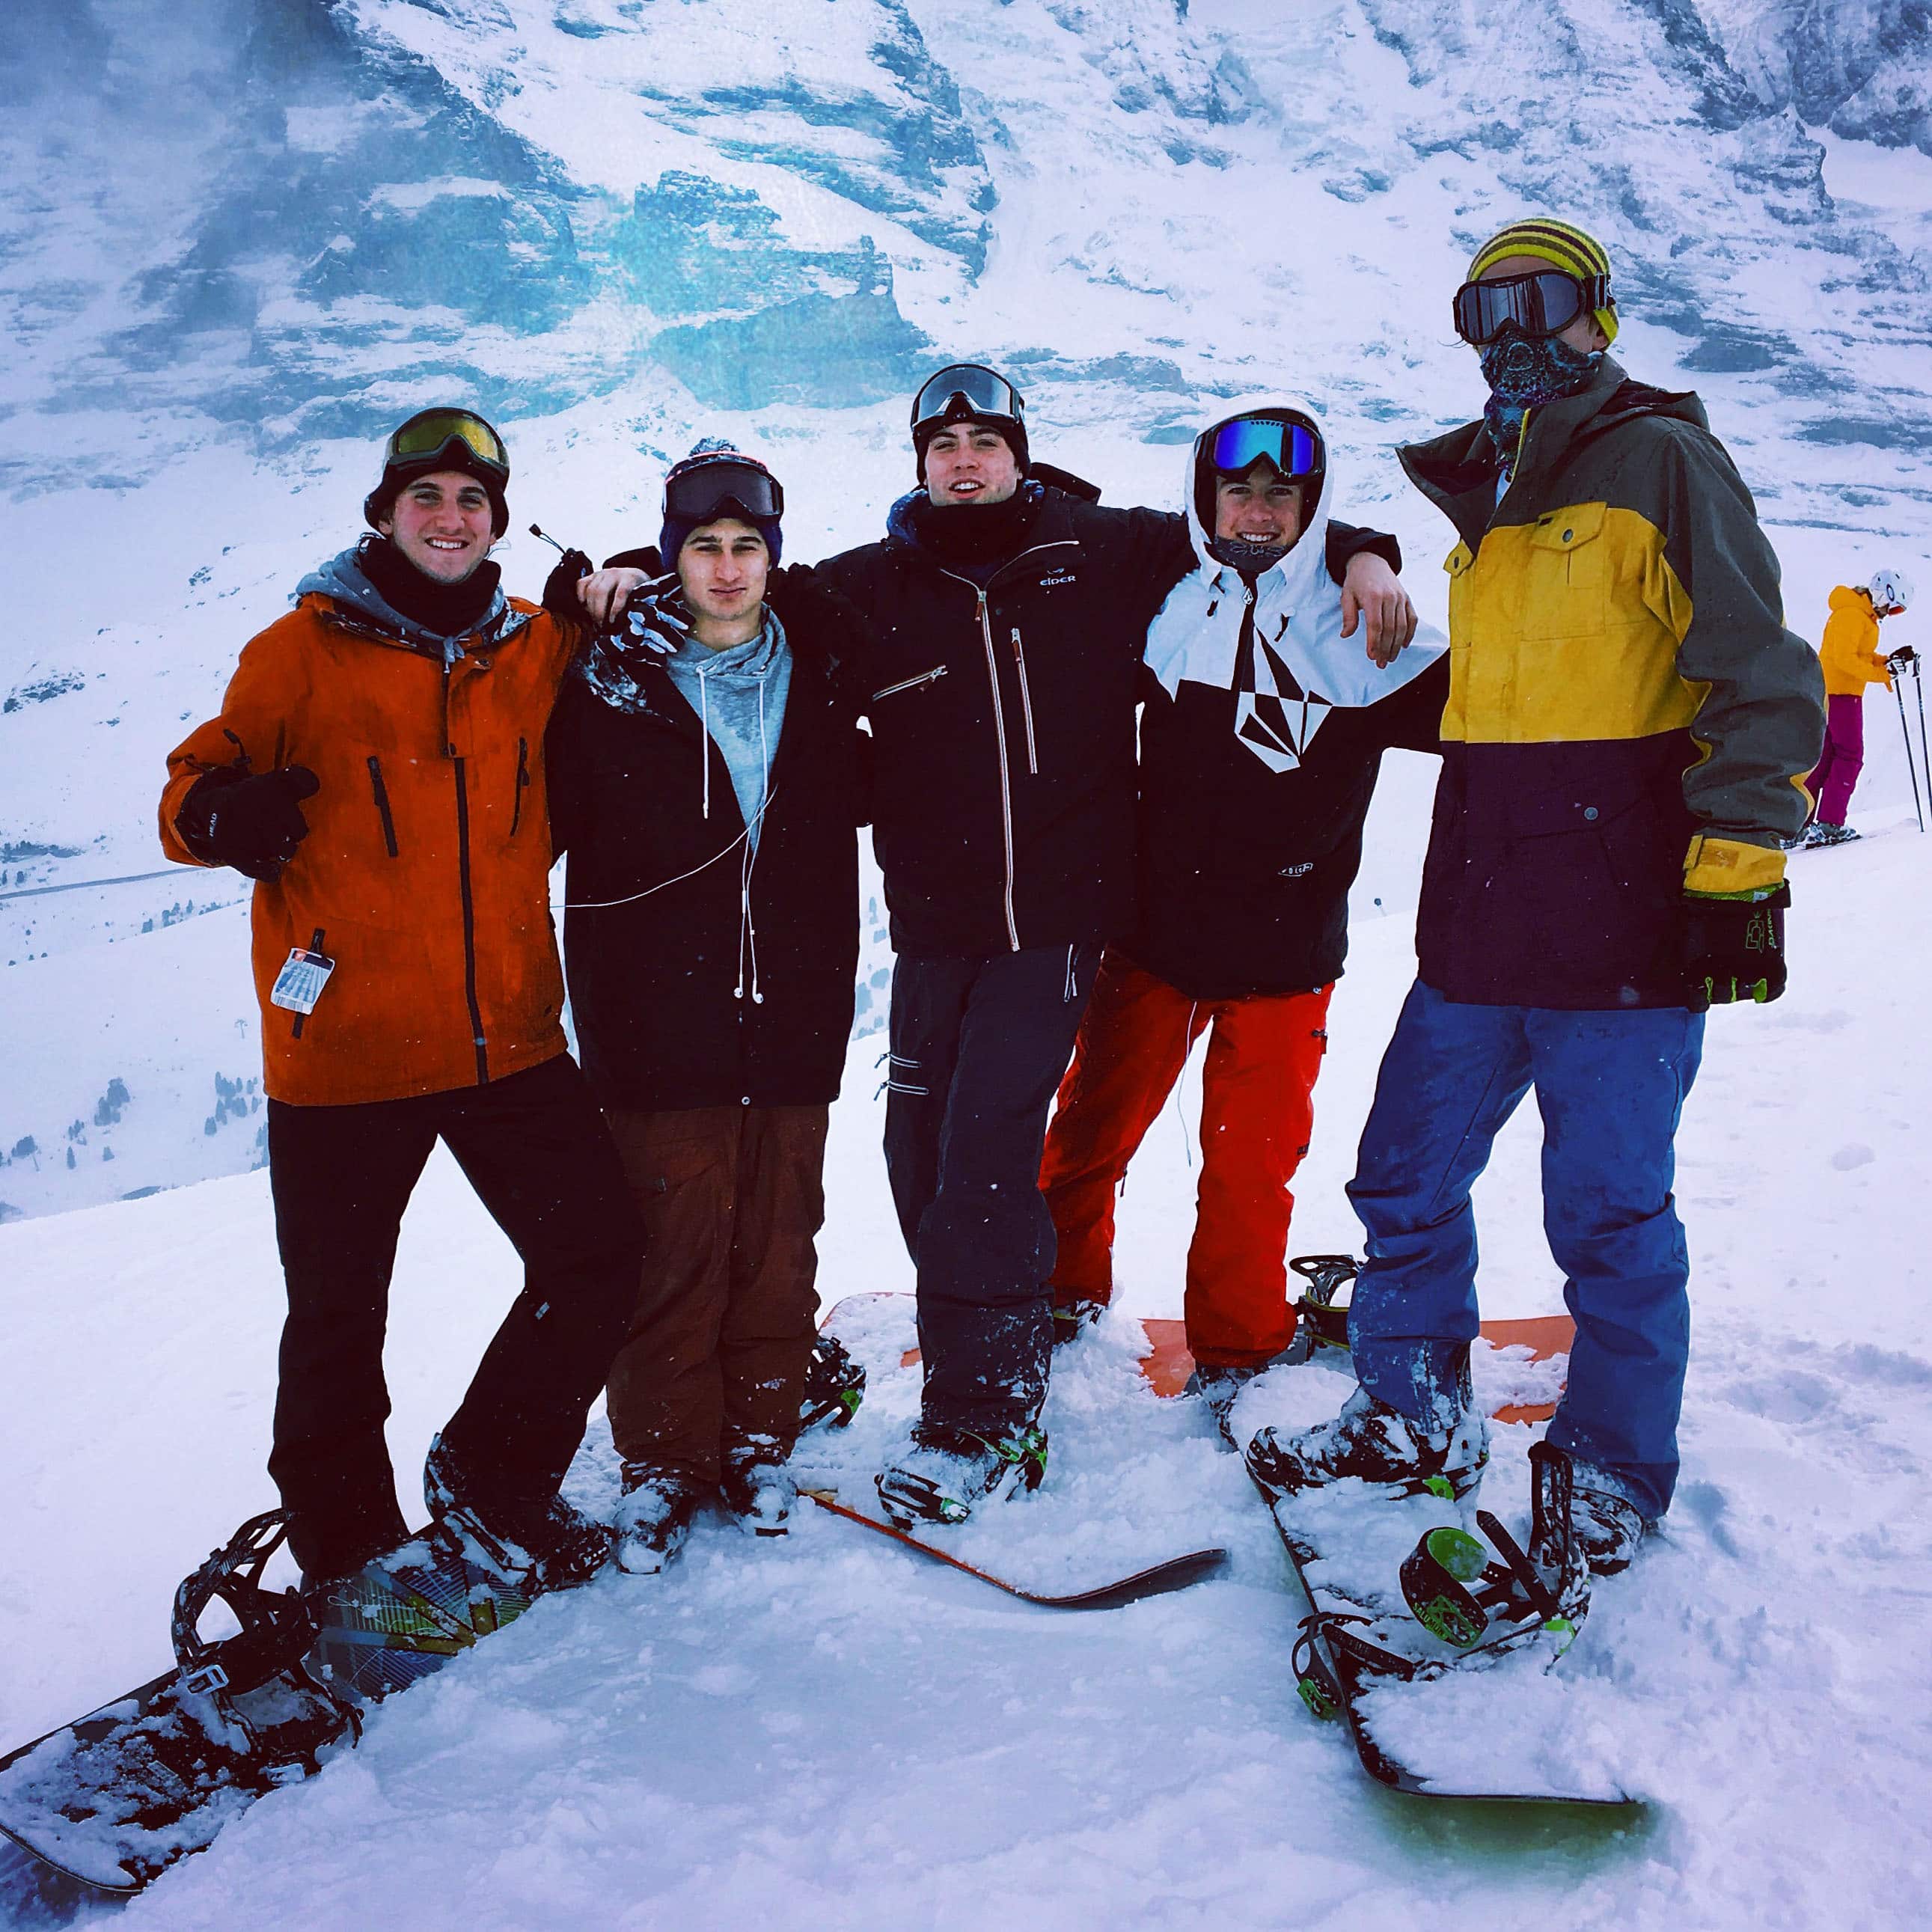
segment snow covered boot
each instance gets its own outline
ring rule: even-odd
[[[880,1504],[888,1517],[904,1528],[917,1522],[956,1524],[966,1521],[980,1503],[1038,1488],[1045,1473],[1048,1438],[1036,1426],[1028,1425],[1004,1438],[994,1438],[921,1420],[913,1425],[907,1445],[875,1480]]]
[[[1478,1482],[1489,1454],[1486,1422],[1465,1400],[1450,1420],[1436,1428],[1426,1427],[1358,1387],[1336,1418],[1286,1436],[1270,1426],[1255,1436],[1246,1453],[1245,1462],[1253,1480],[1273,1501],[1352,1477],[1404,1496],[1426,1493],[1458,1498]]]
[[[1567,1532],[1577,1557],[1592,1575],[1604,1577],[1628,1569],[1642,1542],[1654,1526],[1622,1490],[1614,1477],[1592,1465],[1570,1459],[1564,1452],[1544,1442],[1531,1452],[1538,1482],[1532,1542],[1532,1558],[1546,1565],[1552,1561],[1550,1551],[1563,1539],[1557,1526],[1542,1520],[1556,1507],[1545,1498],[1545,1466],[1567,1465],[1568,1480],[1552,1492],[1567,1506]]]
[[[1858,840],[1862,836],[1848,825],[1830,824],[1821,820],[1814,822],[1805,834],[1804,842],[1807,848],[1814,848],[1834,846]]]
[[[623,1468],[624,1494],[613,1516],[616,1562],[627,1575],[651,1575],[660,1573],[681,1550],[696,1514],[705,1500],[705,1486],[688,1472],[656,1466],[626,1462]]]
[[[1108,1304],[1084,1297],[1073,1297],[1054,1306],[1052,1312],[1052,1346],[1056,1349],[1072,1341],[1101,1318]]]
[[[1272,1363],[1261,1368],[1209,1366],[1197,1364],[1182,1393],[1199,1397],[1205,1402],[1227,1447],[1239,1454],[1240,1445],[1232,1431],[1232,1411],[1243,1388]]]
[[[724,1507],[747,1533],[764,1538],[784,1537],[788,1532],[789,1518],[796,1495],[795,1482],[782,1461],[774,1460],[775,1448],[761,1443],[736,1446],[726,1451],[719,1486]]]
[[[867,1379],[866,1370],[836,1337],[821,1332],[816,1338],[813,1354],[808,1364],[801,1397],[800,1430],[826,1422],[835,1428],[849,1426],[861,1405]]]
[[[550,1492],[548,1496],[478,1496],[439,1435],[433,1442],[425,1461],[423,1478],[424,1501],[433,1517],[456,1534],[466,1551],[485,1567],[524,1580],[541,1592],[573,1587],[590,1581],[604,1565],[612,1550],[610,1530]]]

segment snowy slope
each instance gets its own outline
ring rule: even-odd
[[[1213,1540],[1235,1551],[1232,1572],[1182,1595],[1084,1619],[1016,1607],[814,1512],[779,1546],[704,1528],[681,1569],[656,1582],[613,1577],[533,1615],[375,1718],[363,1747],[304,1788],[268,1798],[132,1910],[143,1926],[686,1926],[1307,1928],[1545,1921],[1581,1928],[1902,1928],[1932,1913],[1932,1702],[1917,1637],[1932,1579],[1932,1321],[1918,1209],[1932,1180],[1922,1130],[1932,1047],[1915,1023],[1932,926],[1926,842],[1894,815],[1864,846],[1800,859],[1792,993],[1774,1009],[1714,1016],[1705,1070],[1685,1116],[1678,1190],[1693,1249],[1695,1344],[1684,1424],[1685,1478],[1666,1539],[1629,1577],[1604,1586],[1568,1670],[1580,1732],[1657,1804],[1636,1828],[1431,1816],[1366,1789],[1343,1740],[1306,1715],[1286,1670],[1297,1610],[1268,1521],[1192,1403],[1158,1403],[1135,1381],[1132,1321],[1114,1317],[1056,1371],[1048,1485],[971,1532],[1015,1574],[1053,1582]],[[262,1175],[0,1228],[9,1346],[0,1363],[0,1459],[15,1475],[0,1585],[0,1738],[20,1738],[160,1666],[168,1594],[182,1568],[272,1496],[262,1472],[280,1292]],[[394,1305],[392,1444],[405,1480],[514,1286],[513,1258],[440,1160],[406,1222]],[[1310,1250],[1353,1244],[1341,1185],[1412,958],[1400,922],[1368,924],[1337,998],[1295,1240]],[[826,1294],[908,1286],[878,1151],[879,1110],[857,1064],[836,1114],[823,1280]],[[1553,1311],[1560,1287],[1538,1235],[1536,1126],[1526,1109],[1478,1189],[1488,1312]],[[1174,1312],[1188,1228],[1186,1144],[1172,1115],[1157,1124],[1122,1202],[1121,1254],[1129,1312]],[[808,1448],[856,1484],[914,1394],[881,1375],[850,1439]],[[1344,1384],[1308,1368],[1280,1372],[1244,1398],[1243,1424],[1319,1412]],[[0,1864],[0,1898],[23,1925],[68,1910],[15,1864]],[[572,1478],[586,1498],[609,1493],[609,1441],[599,1422]]]

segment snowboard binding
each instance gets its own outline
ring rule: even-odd
[[[1328,1254],[1294,1257],[1288,1265],[1308,1284],[1294,1304],[1296,1329],[1288,1348],[1279,1359],[1287,1364],[1299,1364],[1336,1351],[1346,1356],[1348,1348],[1347,1303],[1336,1304],[1336,1296],[1356,1279],[1360,1265],[1352,1255]]]
[[[804,1380],[800,1422],[801,1432],[823,1422],[838,1429],[850,1426],[862,1404],[867,1379],[866,1370],[836,1336],[822,1332],[818,1335]]]
[[[1456,1526],[1441,1526],[1425,1532],[1400,1568],[1400,1586],[1411,1612],[1429,1633],[1467,1658],[1510,1650],[1545,1636],[1556,1640],[1551,1662],[1568,1649],[1588,1606],[1590,1576],[1570,1521],[1574,1474],[1568,1456],[1545,1442],[1532,1447],[1532,1525],[1530,1552],[1526,1554],[1497,1517],[1484,1509],[1475,1512],[1480,1537]]]
[[[267,1564],[287,1536],[286,1513],[275,1510],[252,1517],[178,1587],[173,1606],[171,1634],[184,1700],[207,1700],[220,1722],[242,1733],[247,1756],[273,1767],[298,1763],[306,1773],[316,1768],[321,1751],[360,1734],[361,1719],[356,1707],[310,1670],[307,1659],[318,1634],[309,1608],[298,1592],[265,1590],[260,1581]],[[240,1627],[234,1634],[210,1640],[200,1634],[201,1620],[218,1601]]]

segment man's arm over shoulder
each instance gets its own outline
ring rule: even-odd
[[[1702,754],[1684,774],[1684,797],[1700,826],[1686,858],[1686,890],[1700,893],[1751,892],[1776,886],[1784,876],[1780,840],[1799,831],[1810,809],[1803,782],[1820,754],[1824,729],[1823,679],[1816,655],[1784,623],[1778,561],[1760,525],[1748,489],[1721,444],[1703,431],[1672,424],[1658,440],[1664,556],[1646,598],[1678,634],[1677,670],[1684,680],[1706,688],[1691,728]]]

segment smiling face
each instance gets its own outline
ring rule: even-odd
[[[464,472],[438,471],[412,479],[400,492],[389,518],[378,521],[377,528],[411,564],[425,575],[440,583],[453,585],[466,580],[486,558],[494,538],[493,507],[482,484]]]
[[[926,446],[925,474],[929,500],[937,506],[969,503],[994,504],[1011,499],[1018,486],[1018,472],[1016,454],[1000,432],[982,424],[964,422],[942,428]]]
[[[694,615],[694,633],[700,642],[712,648],[722,648],[755,637],[763,622],[763,606],[770,556],[764,537],[752,524],[728,517],[698,527],[686,539],[678,555],[676,567],[686,603]]]
[[[1217,478],[1214,536],[1216,538],[1284,548],[1293,546],[1303,528],[1304,482],[1285,478],[1274,464],[1264,459],[1258,459],[1243,477]]]

